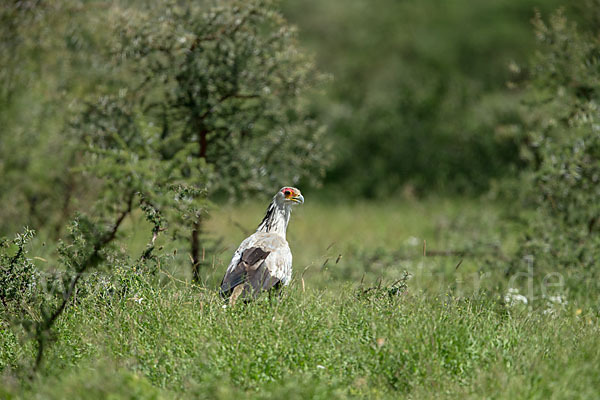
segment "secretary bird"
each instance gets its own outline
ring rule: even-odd
[[[289,284],[292,273],[292,254],[286,238],[286,231],[290,217],[292,206],[305,203],[301,191],[293,187],[283,187],[273,198],[262,221],[255,232],[243,241],[235,252],[223,278],[220,289],[221,294],[229,299],[231,305],[235,304],[238,298],[249,300],[255,298],[262,292],[280,288]]]

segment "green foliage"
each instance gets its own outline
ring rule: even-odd
[[[34,236],[34,231],[25,228],[24,233],[17,234],[14,239],[10,240],[6,239],[0,239],[0,300],[5,311],[9,311],[9,306],[16,305],[20,307],[21,303],[25,303],[33,296],[38,280],[38,273],[32,261],[27,257],[28,253],[26,247]],[[4,312],[2,312],[1,316],[5,317]]]
[[[542,273],[554,271],[566,272],[570,287],[575,290],[598,292],[596,266],[600,251],[600,241],[598,237],[600,210],[597,199],[600,194],[600,122],[598,108],[600,101],[600,41],[593,31],[579,29],[565,18],[563,12],[556,12],[546,24],[538,13],[534,21],[539,47],[531,66],[532,78],[526,89],[526,99],[530,112],[525,122],[524,128],[531,169],[522,175],[524,195],[535,208],[535,214],[526,221],[528,232],[519,251],[519,255],[533,257],[534,266]]]
[[[90,290],[90,283],[86,275],[96,276],[97,270],[106,262],[117,264],[121,257],[109,251],[112,243],[115,239],[119,228],[124,219],[131,211],[131,199],[128,208],[116,215],[112,221],[95,220],[83,215],[78,216],[71,224],[66,240],[60,242],[57,250],[61,267],[52,273],[46,273],[43,279],[38,277],[39,273],[33,264],[26,257],[25,244],[34,234],[29,230],[15,239],[16,254],[8,256],[5,251],[0,253],[3,276],[1,298],[6,311],[13,311],[7,308],[7,303],[32,299],[26,312],[2,314],[3,319],[21,327],[27,338],[32,338],[36,344],[36,352],[33,373],[38,372],[49,344],[55,338],[53,329],[58,320],[73,303],[78,294],[85,299],[86,293],[98,293]],[[151,272],[150,263],[160,262],[158,257],[152,253],[156,237],[161,228],[161,218],[151,205],[143,202],[143,208],[149,218],[153,223],[153,234],[151,242],[137,262],[133,263],[135,269],[146,273]],[[101,294],[110,291],[105,282],[92,281],[100,284]],[[119,286],[117,293],[127,293],[128,287]],[[82,288],[80,283],[87,280],[88,284]],[[2,242],[3,251],[6,244]]]
[[[101,44],[105,41],[103,5],[80,0],[61,0],[57,1],[5,1],[0,4],[0,122],[2,128],[0,135],[0,200],[4,206],[0,209],[0,233],[5,235],[17,231],[23,226],[31,226],[37,229],[48,227],[43,234],[57,239],[76,209],[82,209],[89,205],[90,188],[70,170],[79,160],[75,140],[65,128],[74,104],[103,80],[107,67],[102,62]]]
[[[315,73],[309,58],[297,46],[294,31],[267,1],[252,2],[229,2],[180,6],[174,2],[151,8],[133,7],[116,10],[115,42],[112,50],[123,78],[119,81],[120,95],[106,95],[86,109],[76,126],[101,159],[108,152],[120,153],[129,152],[136,157],[135,162],[155,163],[160,172],[155,169],[147,175],[164,175],[164,180],[175,183],[182,181],[211,190],[222,190],[235,197],[247,195],[249,189],[260,190],[267,184],[284,181],[296,182],[304,178],[317,178],[322,175],[325,151],[318,144],[323,131],[306,112],[300,97],[314,81]],[[130,182],[117,174],[111,183],[129,186]],[[106,181],[110,173],[101,176]]]

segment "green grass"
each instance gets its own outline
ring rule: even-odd
[[[231,251],[245,235],[240,226],[251,230],[261,217],[263,206],[249,204],[227,207],[215,213],[208,226],[215,235],[223,236],[222,251],[207,255],[207,288],[187,284],[184,267],[165,266],[159,280],[120,266],[112,270],[112,287],[88,283],[89,294],[81,296],[56,325],[56,342],[50,347],[39,376],[31,382],[24,379],[34,348],[5,325],[0,326],[0,398],[48,399],[139,398],[396,398],[597,398],[600,394],[600,378],[596,371],[600,361],[600,340],[597,309],[593,304],[573,301],[544,314],[545,307],[504,306],[495,292],[463,290],[455,282],[481,270],[484,256],[466,256],[458,271],[456,257],[422,257],[422,239],[429,249],[477,249],[495,243],[509,252],[511,236],[497,232],[498,208],[477,201],[428,201],[424,203],[370,204],[331,206],[321,203],[310,204],[294,213],[288,237],[295,257],[295,278],[281,298],[264,298],[250,304],[224,308],[212,285],[222,274]],[[390,297],[384,288],[406,270],[413,273],[406,291]],[[375,285],[378,277],[383,277],[382,288],[371,295],[360,295],[365,286]],[[420,268],[430,272],[419,277],[413,275]]]

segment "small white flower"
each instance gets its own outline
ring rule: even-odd
[[[549,296],[548,299],[551,302],[557,304],[564,305],[568,304],[568,302],[563,296],[559,295],[555,296]]]
[[[528,303],[528,299],[523,295],[517,294],[519,295],[515,295],[514,298],[515,300],[524,304],[526,304]]]
[[[316,368],[319,369],[324,369],[326,368],[322,365],[317,365]]]
[[[523,295],[519,294],[519,290],[516,288],[509,288],[507,291],[506,295],[504,297],[504,302],[508,305],[512,306],[517,304],[520,303],[524,304],[528,304],[528,298]]]

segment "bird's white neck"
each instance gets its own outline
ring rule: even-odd
[[[257,228],[257,232],[266,232],[277,233],[285,238],[287,228],[291,213],[291,206],[284,204],[278,204],[277,199],[273,199],[267,210],[266,214],[262,221]]]

